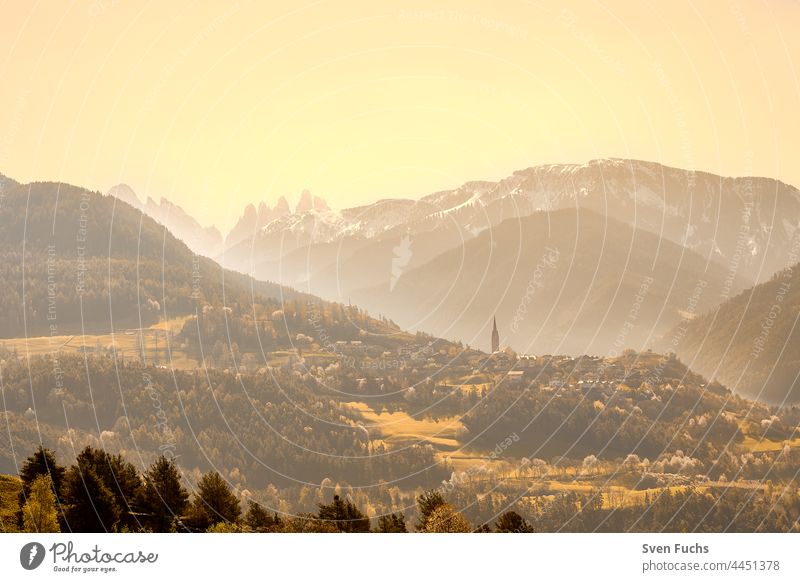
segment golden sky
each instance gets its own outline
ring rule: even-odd
[[[103,191],[120,182],[129,183],[140,196],[165,196],[192,212],[202,223],[230,227],[246,203],[296,197],[304,187],[340,208],[387,197],[417,197],[473,179],[497,179],[529,165],[628,156],[728,175],[766,175],[800,186],[800,5],[797,1],[607,2],[448,1],[444,2],[130,2],[119,0],[36,2],[19,0],[0,3],[0,171],[20,181],[61,180]]]

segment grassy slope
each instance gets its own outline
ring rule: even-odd
[[[16,513],[18,509],[18,498],[21,487],[21,482],[17,477],[5,475],[0,475],[0,532],[13,532],[17,531],[16,520]]]

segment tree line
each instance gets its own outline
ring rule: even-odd
[[[334,494],[331,503],[318,503],[317,513],[303,513],[293,516],[280,515],[253,500],[246,500],[246,509],[228,482],[217,472],[211,471],[202,475],[191,494],[185,487],[180,469],[173,459],[161,456],[142,473],[120,455],[113,455],[97,448],[87,447],[79,453],[74,464],[67,468],[59,464],[53,451],[41,446],[24,462],[19,475],[22,485],[18,500],[17,525],[21,531],[42,533],[49,532],[185,532],[382,533],[406,533],[408,529],[403,512],[384,514],[372,520],[349,499]],[[418,496],[418,519],[414,526],[416,531],[430,533],[492,531],[487,525],[475,528],[435,489]],[[516,512],[507,512],[497,520],[496,531],[534,531]]]
[[[87,446],[68,469],[58,464],[54,452],[40,446],[24,463],[19,475],[22,485],[19,495],[18,528],[28,532],[129,532],[404,533],[410,530],[403,512],[393,512],[371,518],[348,498],[335,495],[330,503],[317,503],[317,512],[283,516],[251,499],[241,500],[221,474],[211,470],[201,476],[191,494],[185,486],[180,469],[174,460],[161,456],[142,473],[120,456]],[[439,489],[425,491],[416,498],[417,517],[412,530],[423,533],[463,533],[606,532],[635,531],[660,532],[800,532],[800,499],[796,485],[781,487],[768,483],[766,489],[746,490],[731,488],[666,488],[645,497],[642,503],[607,508],[600,491],[583,494],[569,492],[536,498],[526,506],[520,504],[505,510],[489,523],[472,524]]]

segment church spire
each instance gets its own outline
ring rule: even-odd
[[[496,316],[494,316],[493,321],[492,338],[491,336],[492,353],[499,351],[499,334],[496,323]]]

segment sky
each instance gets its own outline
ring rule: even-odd
[[[19,0],[0,4],[0,172],[19,181],[60,180],[104,192],[117,183],[128,183],[140,196],[165,197],[184,207],[202,223],[230,229],[247,203],[297,197],[304,188],[326,199],[334,209],[391,197],[418,197],[474,179],[498,179],[525,167],[550,163],[580,163],[603,157],[628,157],[728,175],[769,175],[800,187],[800,34],[800,3],[795,0],[672,2],[411,1],[161,2],[106,0],[31,2]]]

